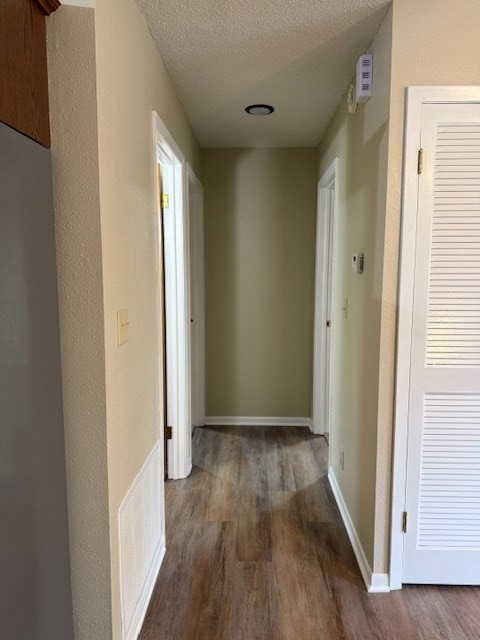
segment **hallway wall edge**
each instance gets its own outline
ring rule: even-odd
[[[390,582],[388,574],[373,573],[347,507],[340,488],[332,468],[330,467],[328,474],[328,479],[348,535],[363,579],[365,583],[368,593],[386,593],[390,592]]]

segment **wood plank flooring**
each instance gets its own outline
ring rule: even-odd
[[[327,445],[324,438],[312,435],[307,429],[210,427],[196,430],[194,436],[194,466],[190,479],[166,483],[167,551],[139,640],[391,640],[480,640],[480,588],[410,586],[389,594],[367,594],[352,550],[327,480]]]

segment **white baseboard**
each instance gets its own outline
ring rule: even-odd
[[[306,427],[311,428],[311,418],[303,417],[254,417],[224,416],[207,416],[205,419],[205,425],[210,426],[268,426],[291,427]]]
[[[372,573],[370,585],[368,589],[368,593],[387,593],[391,591],[389,582],[390,584],[389,574]]]
[[[371,568],[353,523],[339,486],[332,468],[330,468],[328,474],[328,478],[348,535],[360,569],[364,582],[369,593],[385,593],[390,591],[388,574],[374,574]]]
[[[166,549],[165,544],[158,549],[148,575],[145,581],[142,595],[140,601],[143,604],[140,610],[140,606],[135,613],[135,626],[133,627],[134,631],[128,640],[136,640],[140,634],[147,611],[163,560],[165,555]]]

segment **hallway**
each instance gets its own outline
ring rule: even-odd
[[[167,551],[139,640],[246,640],[399,639],[403,640],[474,639],[478,637],[479,588],[443,587],[406,587],[390,594],[368,596],[327,479],[327,446],[324,438],[312,435],[307,428],[282,428],[208,427],[196,429],[193,440],[194,466],[190,479],[166,483]]]

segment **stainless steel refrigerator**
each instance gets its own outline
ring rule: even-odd
[[[58,312],[50,151],[0,122],[0,638],[7,640],[69,640],[73,638],[68,539],[64,438]]]

